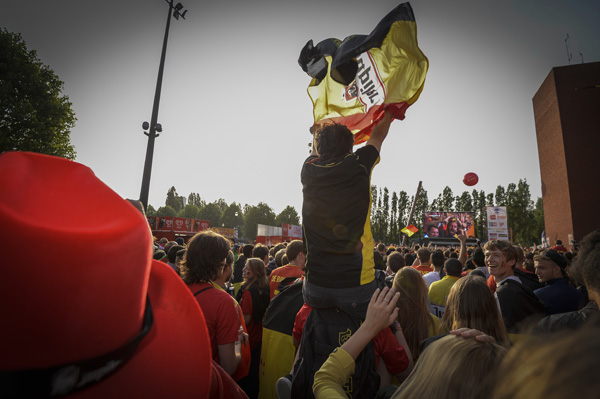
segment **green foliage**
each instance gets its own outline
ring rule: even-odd
[[[285,224],[300,225],[300,219],[298,214],[294,207],[288,205],[283,211],[276,216],[275,221],[275,225],[278,226],[285,223]]]
[[[224,199],[220,198],[214,203],[221,209],[222,213],[223,212],[227,209],[229,205],[227,203]]]
[[[168,190],[167,195],[167,197],[165,203],[165,205],[170,206],[177,212],[178,212],[183,209],[183,197],[182,197],[178,195],[174,186],[173,186]]]
[[[156,216],[163,217],[175,217],[177,214],[176,210],[172,207],[168,205],[161,207],[156,211]]]
[[[157,212],[155,208],[150,204],[149,203],[146,210],[145,210],[147,218],[148,217],[152,217],[157,216]]]
[[[227,228],[237,228],[239,232],[239,230],[243,227],[244,223],[244,218],[242,210],[239,205],[234,202],[224,210],[221,220],[221,225]]]
[[[205,205],[205,201],[203,201],[198,193],[190,193],[188,196],[188,201],[187,201],[189,205],[195,205],[199,208],[201,208]]]
[[[258,224],[270,225],[271,226],[275,225],[275,212],[266,204],[262,202],[255,206],[245,206],[243,236],[248,240],[254,240],[257,234],[257,228]]]
[[[441,199],[441,203],[439,204],[443,210],[448,211],[454,211],[454,201],[455,199],[452,190],[447,185],[443,190],[442,196]]]
[[[182,217],[195,219],[199,219],[198,216],[200,209],[199,207],[193,204],[189,204],[184,207],[184,208],[180,210],[177,214],[178,217]]]
[[[28,50],[21,35],[12,33],[3,28],[0,33],[0,152],[17,150],[42,153],[74,160],[77,154],[70,140],[70,132],[76,121],[68,96],[62,95],[63,83],[49,66],[45,65],[38,59],[35,50]]]
[[[197,218],[203,220],[209,221],[211,227],[221,227],[220,222],[223,213],[220,208],[215,202],[207,204],[199,210]]]
[[[456,202],[456,211],[461,211],[470,212],[474,211],[471,195],[466,191],[465,191],[460,195],[462,196],[457,196],[455,200]]]

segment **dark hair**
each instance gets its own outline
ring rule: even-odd
[[[392,271],[393,273],[397,273],[400,269],[406,266],[405,259],[403,255],[399,252],[395,251],[387,256],[387,264]]]
[[[177,252],[183,249],[186,249],[182,246],[178,245],[175,245],[171,247],[168,252],[168,256],[169,262],[174,264],[176,260]]]
[[[233,265],[235,257],[234,258],[234,253],[230,250],[227,255],[226,260],[226,266],[229,265],[229,266]]]
[[[158,260],[160,260],[167,256],[166,255],[165,251],[161,250],[156,250],[153,255],[153,259]]]
[[[332,123],[315,132],[315,144],[319,158],[324,161],[340,157],[346,154],[351,153],[354,142],[354,136],[347,126],[336,123]]]
[[[440,268],[444,266],[445,258],[444,254],[442,250],[435,250],[431,255],[431,260],[434,266]]]
[[[283,266],[283,257],[285,256],[286,252],[286,250],[284,249],[280,249],[275,255],[274,259],[277,267]]]
[[[430,261],[431,252],[429,249],[425,248],[422,248],[417,251],[417,255],[421,263]]]
[[[214,280],[220,276],[224,266],[224,262],[230,249],[230,242],[226,238],[219,234],[209,230],[198,233],[189,241],[188,246],[184,260],[180,264],[181,273],[183,281],[187,284],[206,282]]]
[[[525,258],[524,252],[522,248],[516,245],[513,245],[514,250],[515,248],[516,254],[516,263],[523,263]]]
[[[299,240],[294,240],[289,243],[285,249],[285,254],[286,254],[289,261],[293,260],[301,253],[305,253],[304,245],[303,241]]]
[[[254,246],[250,244],[247,244],[243,246],[242,251],[243,255],[247,258],[251,258],[252,257],[252,253]]]
[[[264,245],[259,243],[253,248],[252,253],[252,257],[254,258],[258,258],[262,260],[269,255],[269,251],[268,247]]]
[[[377,250],[380,251],[386,250],[385,249],[385,244],[381,243],[380,242],[377,246]]]
[[[485,266],[485,256],[483,251],[481,248],[477,248],[473,251],[472,258],[473,262],[477,267],[481,267]]]
[[[405,260],[405,264],[409,266],[411,266],[414,262],[416,258],[416,257],[414,254],[408,253],[404,256]]]
[[[570,271],[574,278],[579,281],[583,281],[588,290],[593,290],[600,293],[600,228],[590,233],[583,238],[580,244],[580,248],[578,254],[574,259]]]
[[[462,264],[459,260],[454,258],[451,258],[445,261],[444,267],[447,275],[458,277],[460,277],[462,270]]]

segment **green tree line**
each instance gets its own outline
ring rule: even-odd
[[[171,187],[167,193],[165,205],[156,209],[150,204],[147,210],[147,216],[171,216],[191,218],[209,221],[211,227],[221,227],[237,229],[241,238],[247,241],[253,241],[257,234],[258,224],[273,226],[279,226],[284,223],[296,225],[300,225],[300,218],[294,207],[288,206],[277,215],[266,203],[262,202],[253,206],[246,204],[242,206],[235,202],[229,204],[223,199],[208,203],[202,199],[199,193],[190,193],[185,202],[186,198],[178,194],[175,187]]]
[[[475,236],[485,241],[487,237],[487,216],[485,206],[507,206],[508,225],[512,232],[514,243],[530,246],[534,243],[540,243],[541,234],[544,229],[544,220],[542,198],[532,201],[529,185],[525,179],[521,179],[517,184],[511,183],[504,187],[499,185],[494,193],[486,193],[482,190],[463,191],[460,195],[455,195],[450,187],[446,186],[440,194],[430,202],[426,188],[421,189],[411,222],[408,220],[414,199],[414,195],[410,196],[404,191],[390,193],[387,187],[381,188],[372,185],[372,211],[371,215],[372,231],[375,241],[391,244],[399,242],[402,228],[412,224],[420,230],[410,238],[423,238],[423,213],[435,211],[456,211],[473,212],[475,219]]]

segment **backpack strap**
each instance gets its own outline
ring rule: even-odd
[[[206,287],[200,290],[193,294],[194,297],[203,292],[211,288],[215,288],[212,285],[208,287]]]

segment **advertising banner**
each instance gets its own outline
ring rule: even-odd
[[[156,231],[172,231],[173,227],[173,217],[159,217],[157,218],[158,222],[156,227]]]
[[[210,224],[209,221],[201,220],[194,219],[193,227],[193,232],[198,232],[207,230],[210,228]]]
[[[496,207],[486,207],[487,217],[488,240],[509,240],[509,236],[507,215],[506,206],[498,206]]]
[[[297,238],[300,239],[302,238],[302,230],[301,226],[294,225],[288,224],[282,224],[282,236],[287,237]]]

